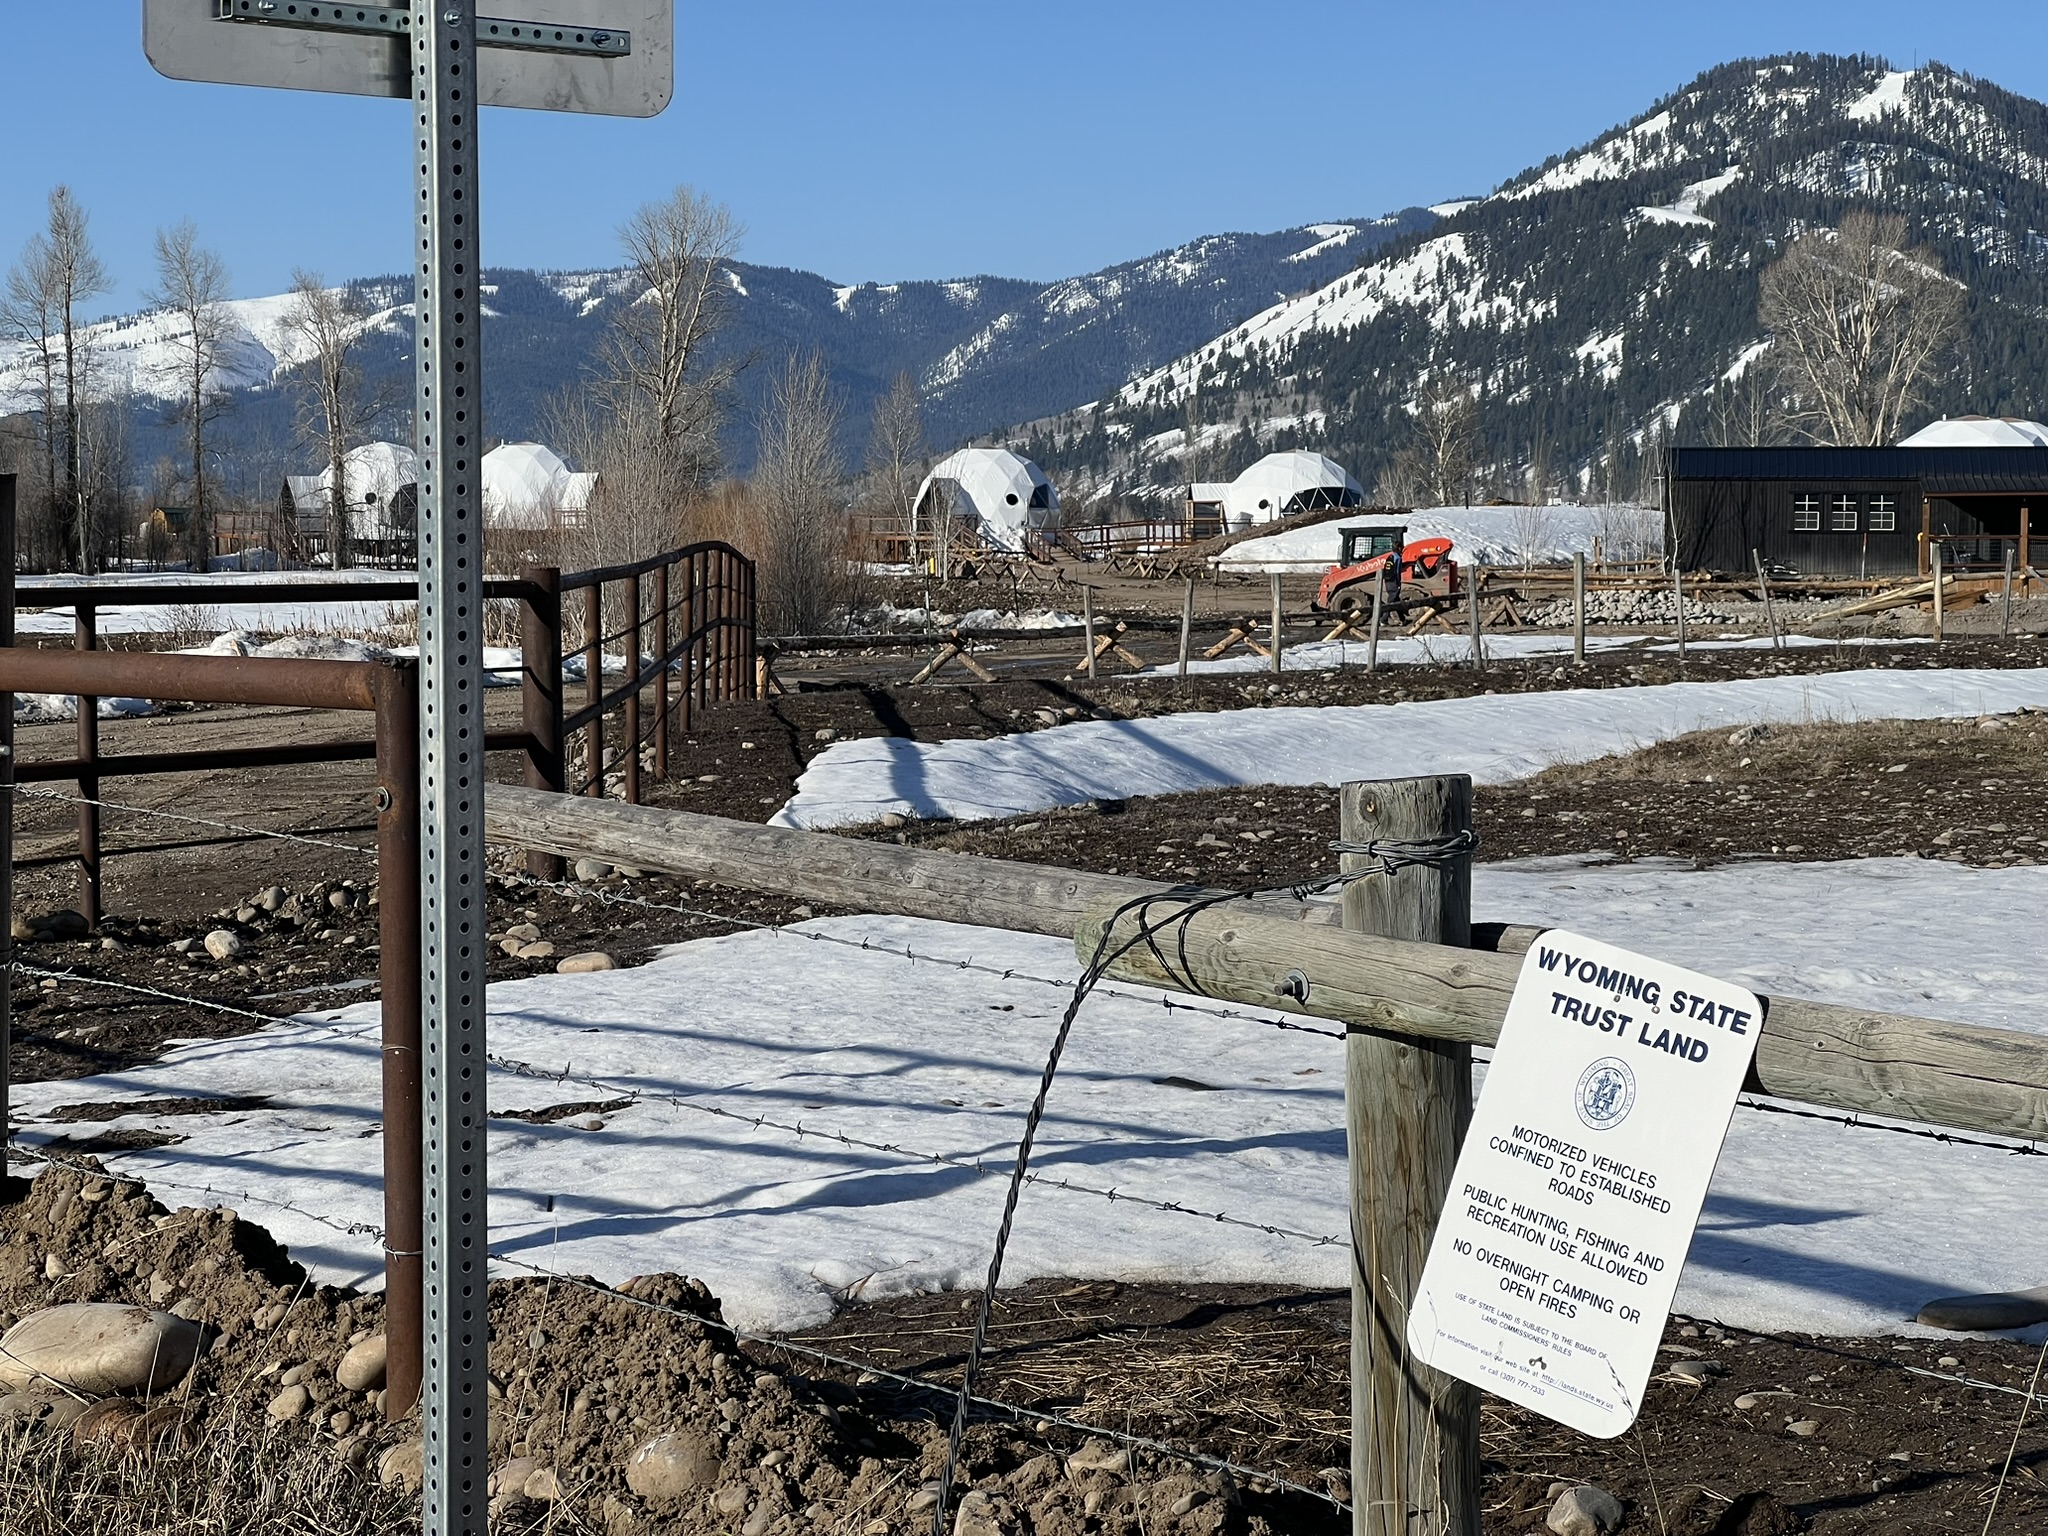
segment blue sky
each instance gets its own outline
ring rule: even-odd
[[[1790,50],[1879,53],[1904,66],[1933,57],[2034,97],[2048,97],[2048,5],[1732,0],[1704,6],[1279,0],[834,0],[759,0],[737,5],[681,0],[676,103],[651,123],[494,111],[484,123],[486,259],[497,265],[575,267],[610,263],[616,225],[634,206],[686,180],[729,204],[747,229],[746,259],[817,270],[843,282],[993,273],[1051,279],[1149,253],[1198,234],[1371,214],[1487,189],[1531,163],[1591,138],[1715,62]],[[299,264],[339,277],[401,268],[410,195],[402,110],[396,103],[172,83],[155,76],[140,53],[140,0],[5,1],[11,63],[0,118],[0,263],[14,260],[57,180],[75,187],[120,286],[108,305],[128,308],[149,284],[151,232],[188,215],[228,259],[239,294],[279,291]],[[488,0],[488,13],[515,14],[518,0]]]

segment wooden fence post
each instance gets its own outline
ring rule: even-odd
[[[12,1062],[13,914],[13,836],[16,768],[14,758],[14,694],[0,690],[0,1199],[8,1192],[7,1149],[11,1142],[10,1093]],[[15,644],[17,474],[0,474],[0,563],[0,647],[10,648]]]
[[[1367,672],[1376,672],[1378,651],[1381,632],[1386,582],[1382,579],[1374,582],[1372,605],[1368,642]]]
[[[1084,585],[1082,591],[1085,653],[1084,662],[1086,676],[1093,682],[1097,674],[1095,621],[1092,585]]]
[[[1177,677],[1183,683],[1187,678],[1191,643],[1191,633],[1195,596],[1194,577],[1186,577],[1179,638]]]
[[[656,568],[655,579],[657,677],[656,681],[655,772],[658,779],[667,780],[670,772],[670,702],[671,630],[670,626],[671,592],[670,586],[671,564],[666,562]]]
[[[643,670],[644,644],[641,583],[638,573],[626,577],[623,583],[625,606],[622,643],[627,653],[625,674],[630,687],[624,702],[623,734],[624,738],[623,795],[627,803],[640,803],[641,697],[645,680]]]
[[[1280,573],[1272,572],[1271,579],[1271,669],[1276,676],[1283,672],[1283,617],[1282,580]]]
[[[1775,613],[1774,602],[1769,578],[1759,550],[1753,549],[1752,556],[1758,578],[1773,650],[1783,649]]]
[[[603,627],[602,583],[594,581],[584,589],[584,626],[585,700],[587,708],[597,706],[602,699],[603,653],[602,645]],[[586,764],[589,776],[585,793],[600,799],[605,795],[604,728],[602,713],[595,713],[585,728]]]
[[[1933,640],[1938,644],[1943,641],[1945,612],[1944,595],[1944,573],[1942,548],[1939,542],[1930,542],[1930,555],[1933,584],[1933,602],[1932,606],[1933,628]]]
[[[1469,598],[1472,663],[1475,670],[1485,671],[1486,663],[1482,632],[1481,587],[1485,566],[1475,561],[1473,568]]]
[[[1349,1153],[1352,1246],[1352,1492],[1354,1536],[1480,1536],[1478,1398],[1472,1387],[1413,1362],[1406,1343],[1408,1313],[1472,1111],[1470,1047],[1354,1027],[1347,1031],[1345,1092]],[[1387,937],[1456,946],[1470,944],[1470,858],[1464,854],[1447,862],[1410,865],[1352,883],[1342,897],[1345,928]],[[1357,846],[1379,839],[1432,842],[1470,829],[1471,780],[1454,776],[1345,784],[1341,795],[1342,837]],[[1372,866],[1371,855],[1345,854],[1346,871]]]
[[[2000,633],[2002,641],[2010,638],[2011,615],[2015,565],[2013,545],[2007,544],[2004,550],[2001,623]]]
[[[1586,558],[1584,552],[1575,552],[1573,558],[1573,650],[1575,663],[1583,665],[1586,658]]]
[[[1686,643],[1685,600],[1682,568],[1674,554],[1672,569],[1675,601],[1677,662],[1680,675],[1684,675]]]

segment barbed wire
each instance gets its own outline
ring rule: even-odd
[[[20,796],[88,806],[277,840],[289,841],[330,850],[342,851],[375,858],[376,849],[303,834],[258,827],[161,809],[18,785],[14,792]]]
[[[496,877],[516,884],[609,904],[672,914],[898,958],[960,971],[1070,990],[1079,978],[1046,977],[1012,967],[1000,967],[950,956],[916,952],[913,948],[760,920],[711,909],[657,901],[579,883],[547,880],[522,873],[498,871]],[[1303,1033],[1341,1041],[1348,1037],[1343,1031],[1229,1007],[1183,1002],[1152,989],[1145,991],[1105,984],[1095,987],[1098,993],[1160,1006],[1167,1011],[1194,1013],[1234,1022],[1250,1022],[1288,1032]]]
[[[982,1177],[1006,1177],[1009,1170],[990,1168],[981,1159],[957,1156],[859,1137],[840,1131],[730,1108],[701,1098],[642,1090],[626,1082],[550,1070],[495,1053],[486,1053],[488,1064],[527,1079],[570,1084],[640,1103],[652,1103],[805,1139],[814,1139],[847,1148],[878,1152],[905,1160],[970,1172]],[[1319,1247],[1350,1247],[1347,1238],[1309,1232],[1128,1192],[1116,1186],[1102,1187],[1031,1172],[1025,1181],[1050,1189],[1076,1193],[1254,1231]]]
[[[1841,1115],[1738,1096],[1737,1105],[1750,1110],[1836,1124],[1847,1128],[1904,1135],[1950,1145],[2000,1151],[2015,1156],[2029,1157],[2048,1156],[2039,1145],[2032,1143],[1990,1141],[1932,1128],[1867,1120],[1853,1115]]]
[[[791,1340],[748,1332],[718,1319],[708,1318],[490,1249],[488,1258],[561,1284],[690,1321],[748,1344],[783,1351],[843,1369],[870,1374],[904,1387],[952,1398],[959,1389],[857,1357],[843,1355]],[[1017,1419],[1049,1424],[1222,1472],[1241,1481],[1263,1483],[1306,1495],[1349,1514],[1351,1506],[1326,1491],[1294,1481],[1283,1474],[1251,1467],[1189,1448],[1083,1421],[1058,1413],[978,1395],[971,1402]]]
[[[5,1148],[6,1156],[115,1181],[136,1183],[146,1190],[152,1186],[222,1197],[237,1204],[248,1203],[292,1213],[347,1236],[374,1236],[381,1246],[385,1230],[379,1225],[344,1221],[310,1210],[292,1201],[245,1191],[228,1189],[212,1183],[198,1184],[160,1175],[155,1171],[125,1174],[70,1160],[41,1147],[11,1141]],[[138,1148],[117,1155],[147,1155],[155,1149]]]

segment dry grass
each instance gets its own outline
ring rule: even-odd
[[[397,1536],[419,1530],[417,1498],[379,1487],[372,1476],[348,1467],[333,1448],[310,1441],[302,1432],[228,1413],[214,1417],[204,1427],[194,1448],[141,1455],[75,1444],[69,1432],[46,1433],[14,1420],[0,1430],[0,1536],[329,1536]]]
[[[1952,752],[1958,742],[1984,738],[1974,716],[1951,720],[1886,720],[1770,726],[1738,744],[1731,744],[1732,727],[1697,732],[1624,753],[1582,762],[1558,764],[1518,783],[1518,789],[1636,783],[1686,783],[1740,772],[1761,779],[1780,772],[1818,778],[1867,764],[1876,757],[1905,760],[1921,754]],[[1988,738],[2002,746],[2007,736]]]

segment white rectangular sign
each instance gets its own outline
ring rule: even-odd
[[[1618,1436],[1635,1420],[1704,1197],[1761,1030],[1763,1004],[1748,990],[1590,939],[1553,929],[1526,955],[1408,1319],[1408,1344],[1421,1361],[1595,1437]]]
[[[143,0],[144,52],[158,72],[174,79],[410,99],[414,89],[410,44],[403,37],[328,30],[309,24],[257,24],[219,20],[216,0]],[[479,87],[484,105],[636,117],[656,116],[668,106],[673,91],[673,0],[503,0],[478,9],[508,13],[520,21],[594,30],[610,28],[630,33],[631,51],[624,58],[590,57],[482,46],[478,63]],[[279,1],[266,14],[332,12],[338,7]],[[384,15],[407,6],[373,5],[346,9]]]

